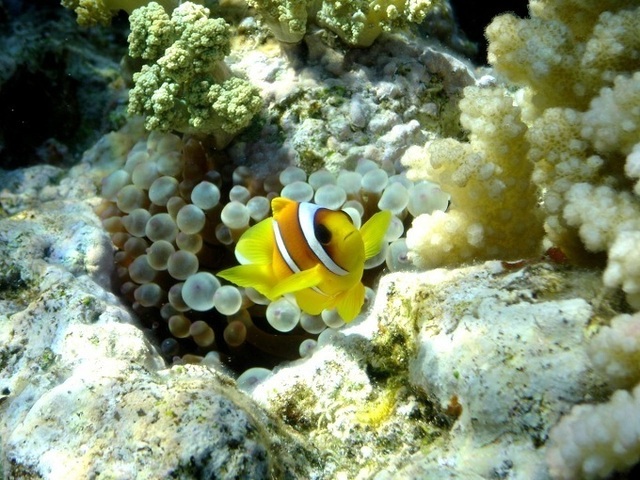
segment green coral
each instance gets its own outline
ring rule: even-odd
[[[442,6],[442,0],[356,0],[352,1],[320,0],[248,0],[249,4],[256,9],[277,39],[282,42],[293,43],[300,41],[306,32],[308,23],[314,23],[333,32],[349,45],[365,47],[370,46],[382,32],[411,23],[421,23],[428,13]]]
[[[336,33],[342,40],[351,45],[367,47],[371,45],[382,32],[409,23],[419,23],[423,21],[429,11],[439,4],[439,1],[427,0],[373,0],[357,0],[353,1],[323,1],[316,15],[316,23]]]
[[[306,31],[306,27],[308,15],[307,11],[309,0],[248,0],[248,3],[260,13],[263,20],[274,35],[278,40],[287,43],[297,43],[302,39]]]
[[[230,50],[228,25],[223,20],[209,18],[209,10],[188,1],[176,9],[170,17],[159,4],[153,2],[136,10],[130,16],[129,56],[149,62],[133,75],[134,85],[129,94],[129,114],[146,116],[146,129],[166,131],[175,130],[185,133],[213,136],[215,145],[222,149],[240,130],[246,127],[263,105],[258,90],[247,81],[233,76],[223,60]]]
[[[61,4],[65,7],[76,12],[78,24],[83,26],[106,25],[110,23],[111,19],[118,11],[123,10],[130,14],[137,8],[148,4],[150,0],[61,0]],[[169,11],[176,7],[179,4],[179,0],[158,0],[161,5]]]

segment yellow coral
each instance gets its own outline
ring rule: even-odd
[[[414,179],[428,179],[438,183],[452,196],[450,213],[436,212],[416,218],[407,234],[407,242],[413,261],[419,266],[425,268],[491,258],[512,259],[534,255],[538,252],[542,236],[542,221],[536,214],[537,193],[530,181],[533,166],[525,160],[528,143],[525,138],[526,127],[520,119],[520,109],[513,104],[513,100],[500,89],[486,89],[466,87],[464,100],[460,103],[462,125],[470,131],[470,143],[464,143],[451,139],[436,140],[423,150],[410,149],[403,158],[403,163],[409,168],[408,177]]]

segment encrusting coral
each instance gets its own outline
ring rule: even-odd
[[[246,80],[233,76],[223,60],[230,50],[228,26],[223,19],[211,19],[207,8],[188,2],[182,4],[169,16],[159,4],[152,2],[147,6],[141,7],[133,11],[130,17],[129,56],[146,62],[138,73],[133,74],[134,87],[129,92],[129,113],[133,115],[146,115],[146,126],[148,130],[175,131],[213,137],[215,146],[223,149],[240,130],[246,127],[254,116],[263,106],[258,90]]]

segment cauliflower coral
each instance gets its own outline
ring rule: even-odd
[[[130,14],[134,9],[148,4],[150,0],[60,0],[63,6],[76,12],[78,25],[87,26],[93,26],[97,24],[108,25],[113,17],[118,11],[123,10]],[[168,12],[172,10],[180,4],[179,0],[157,0]]]
[[[451,214],[446,220],[417,218],[408,234],[408,243],[418,264],[429,266],[460,263],[471,259],[537,254],[531,241],[539,235],[541,218],[547,246],[558,246],[572,261],[591,263],[598,259],[593,253],[609,252],[609,261],[604,279],[608,287],[622,287],[633,306],[640,306],[640,263],[632,262],[623,265],[622,258],[634,258],[630,232],[640,232],[640,198],[631,186],[640,176],[640,28],[640,7],[637,0],[591,2],[580,0],[535,0],[530,2],[531,18],[521,19],[509,14],[498,16],[487,28],[489,60],[497,72],[521,90],[511,94],[502,86],[504,100],[513,103],[513,110],[500,121],[491,106],[495,100],[493,96],[478,97],[475,89],[468,89],[461,105],[463,125],[470,131],[470,143],[439,139],[405,162],[414,177],[434,178],[453,194]],[[511,212],[532,233],[530,237],[510,228],[508,221],[499,226],[496,215],[477,221],[490,197],[480,191],[455,192],[458,172],[446,173],[456,167],[455,151],[446,149],[444,142],[453,142],[469,158],[463,162],[472,172],[470,178],[477,178],[500,158],[505,172],[513,169],[525,176],[507,175],[530,200],[525,204],[520,196],[501,204],[502,213]],[[487,225],[497,227],[495,237],[507,236],[514,245],[524,240],[519,251],[501,248],[507,240],[491,241],[475,249],[459,245],[468,242],[459,237],[476,238],[479,230],[487,231]],[[469,102],[476,102],[486,111],[471,122],[466,119]],[[439,150],[452,159],[436,167],[433,160]],[[475,152],[478,158],[474,168],[468,152]],[[537,192],[539,202],[532,202],[531,191]],[[515,137],[508,125],[523,132]],[[457,225],[455,233],[446,223]],[[476,205],[467,200],[474,195]],[[434,238],[438,238],[439,246],[434,247]],[[507,146],[518,154],[506,152]],[[491,246],[500,248],[491,253]]]
[[[410,23],[421,23],[428,13],[443,6],[442,0],[358,0],[346,1],[322,0],[248,0],[249,4],[257,10],[278,41],[293,43],[300,41],[306,32],[308,23],[312,22],[333,32],[349,45],[363,47],[370,46],[383,31]]]
[[[402,161],[409,169],[407,176],[413,180],[426,179],[436,182],[452,196],[449,213],[439,212],[421,215],[414,220],[411,228],[407,233],[407,243],[413,263],[422,268],[430,268],[470,261],[495,258],[514,259],[530,256],[538,251],[543,233],[541,220],[537,213],[537,191],[530,181],[533,166],[525,159],[528,143],[525,139],[526,126],[520,119],[520,108],[515,105],[510,95],[498,88],[467,87],[464,91],[465,97],[460,103],[462,125],[471,131],[469,143],[451,139],[436,140],[424,148],[412,147],[405,154]]]
[[[146,129],[166,131],[174,130],[185,133],[212,136],[217,147],[222,148],[241,130],[246,127],[263,105],[258,90],[247,81],[233,76],[223,60],[230,50],[228,27],[223,19],[210,19],[208,9],[190,2],[183,3],[169,16],[159,4],[153,2],[146,6],[134,10],[130,17],[129,56],[147,62],[138,73],[133,74],[134,85],[129,94],[129,113],[145,115]]]

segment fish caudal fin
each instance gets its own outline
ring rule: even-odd
[[[345,322],[351,322],[360,312],[364,303],[365,291],[364,285],[360,282],[359,282],[348,290],[339,295],[337,305],[336,305],[338,313]]]
[[[319,285],[322,280],[320,265],[317,265],[316,267],[298,272],[283,279],[272,288],[271,292],[274,297],[278,297],[288,293],[292,293]]]
[[[242,287],[248,287],[253,288],[272,301],[275,297],[271,292],[275,279],[270,265],[240,265],[218,272],[216,275]]]
[[[391,212],[385,210],[375,214],[361,227],[360,231],[365,247],[365,259],[371,258],[380,252],[384,236],[386,233],[391,220]]]
[[[236,258],[242,264],[253,264],[264,265],[272,263],[272,258],[274,246],[273,222],[273,218],[268,218],[261,221],[244,232],[238,242],[235,251]]]

